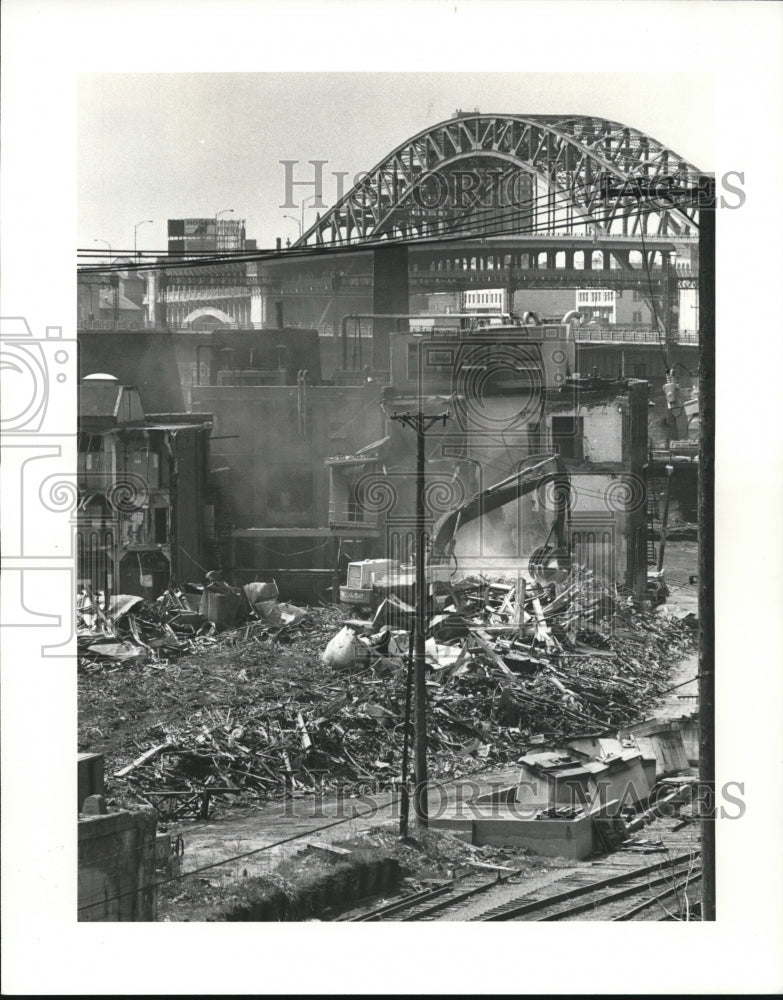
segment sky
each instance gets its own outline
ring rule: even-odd
[[[280,160],[295,160],[293,180],[313,180],[312,160],[323,160],[324,202],[331,206],[340,192],[333,171],[347,172],[346,192],[357,172],[370,169],[407,138],[429,126],[451,117],[455,110],[521,114],[566,113],[597,115],[631,125],[660,140],[702,170],[714,170],[713,94],[710,74],[610,73],[289,73],[128,73],[82,75],[78,82],[78,246],[99,250],[106,242],[115,250],[132,250],[135,224],[152,218],[136,230],[139,250],[165,249],[167,218],[210,217],[228,208],[223,217],[247,219],[247,236],[270,248],[277,237],[296,239],[302,212],[285,207],[285,170]],[[311,187],[298,187],[292,199],[297,203],[313,194]],[[315,209],[305,206],[305,228],[315,221]]]

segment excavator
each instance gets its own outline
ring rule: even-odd
[[[546,542],[531,553],[528,560],[528,573],[537,582],[547,584],[564,577],[570,568],[570,558],[566,538],[566,516],[569,505],[570,479],[558,454],[553,454],[487,488],[449,510],[436,522],[431,537],[428,577],[431,582],[454,575],[455,549],[458,532],[468,524],[487,515],[513,501],[551,484],[555,516]],[[386,585],[393,580],[397,585],[412,582],[414,571],[393,560],[364,560],[349,564],[346,585],[340,588],[340,600],[345,603],[368,606],[374,605],[374,587]]]

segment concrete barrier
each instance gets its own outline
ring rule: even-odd
[[[595,849],[592,817],[585,816],[569,819],[521,819],[510,813],[505,815],[477,816],[466,818],[445,816],[430,820],[430,827],[445,830],[462,840],[475,846],[487,845],[526,848],[533,853],[546,856],[579,859],[589,856]]]
[[[526,848],[536,854],[553,857],[560,857],[578,860],[589,856],[594,850],[592,818],[586,817],[566,820],[552,819],[523,820],[495,818],[474,820],[473,843],[477,846],[487,845]]]
[[[78,920],[83,921],[152,921],[156,919],[156,815],[152,809],[133,812],[126,811],[80,817],[78,823]]]
[[[693,715],[684,717],[677,722],[679,726],[687,759],[690,765],[694,766],[698,765],[700,752],[699,744],[700,732],[698,715]]]
[[[621,732],[621,737],[632,737],[644,756],[655,756],[657,764],[656,773],[659,778],[689,769],[689,761],[678,722],[666,719],[653,719],[626,727]]]
[[[88,753],[79,753],[77,757],[78,795],[77,812],[81,811],[86,798],[93,795],[104,795],[105,791],[104,782],[104,759],[102,754]]]

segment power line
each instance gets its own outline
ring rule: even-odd
[[[314,246],[294,246],[285,250],[272,249],[259,251],[230,251],[217,254],[211,251],[198,251],[188,257],[202,255],[198,260],[180,260],[177,265],[171,264],[165,265],[181,267],[213,263],[240,262],[264,259],[289,259],[293,257],[318,255],[319,252],[351,249],[355,252],[363,248],[371,248],[377,243],[381,245],[415,243],[420,244],[445,242],[458,232],[466,233],[472,230],[485,213],[493,212],[493,222],[511,218],[513,229],[497,229],[481,234],[477,239],[499,235],[524,235],[528,233],[545,232],[563,228],[572,229],[576,226],[602,225],[584,217],[518,233],[518,217],[520,210],[531,205],[536,205],[534,216],[548,216],[553,208],[573,208],[569,193],[557,191],[553,199],[550,192],[548,205],[540,205],[541,198],[533,198],[514,203],[510,210],[498,213],[495,208],[467,209],[464,220],[439,220],[450,228],[446,234],[442,233],[424,237],[385,238],[357,243],[346,243],[341,240],[329,242],[322,241]],[[659,209],[655,206],[643,210],[637,205],[635,211],[614,217],[613,222],[646,214],[658,213]],[[122,270],[150,266],[131,262],[117,262],[99,270],[117,269]],[[77,251],[90,257],[106,255],[104,251],[97,251],[93,248],[84,248]]]
[[[94,902],[83,904],[77,908],[79,912],[123,898],[197,875],[209,870],[227,865],[264,852],[305,837],[311,837],[325,830],[359,819],[368,819],[382,809],[392,808],[401,803],[403,796],[392,796],[387,803],[371,805],[368,812],[341,818],[311,830],[303,831],[262,846],[203,866],[108,897],[102,897]],[[466,780],[497,765],[487,764],[458,778],[451,777],[428,785],[428,789],[439,789],[451,782]],[[123,852],[116,852],[118,856]]]
[[[441,236],[392,238],[381,238],[360,243],[336,243],[296,249],[259,251],[247,252],[240,257],[228,258],[217,256],[207,259],[176,261],[171,259],[162,261],[158,258],[154,262],[137,264],[112,264],[104,266],[78,266],[79,275],[94,274],[98,275],[130,270],[159,271],[182,271],[234,263],[277,262],[300,259],[313,259],[326,256],[354,255],[391,246],[437,247],[456,242],[483,240],[503,236],[523,238],[540,234],[553,234],[564,231],[574,235],[612,240],[612,234],[573,234],[574,222],[564,222],[519,231],[517,225],[504,229],[498,228],[478,234],[471,234],[472,227],[465,226],[465,232]],[[630,212],[623,215],[615,216],[614,221],[621,221],[625,218],[639,218],[639,212]],[[648,209],[642,214],[653,214],[656,209]],[[667,240],[673,241],[678,237],[666,236]],[[590,225],[581,221],[578,225]]]

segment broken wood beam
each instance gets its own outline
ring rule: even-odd
[[[119,778],[126,776],[144,764],[152,760],[164,751],[174,747],[174,743],[166,742],[150,749],[124,768],[119,771],[115,772],[114,776]]]

